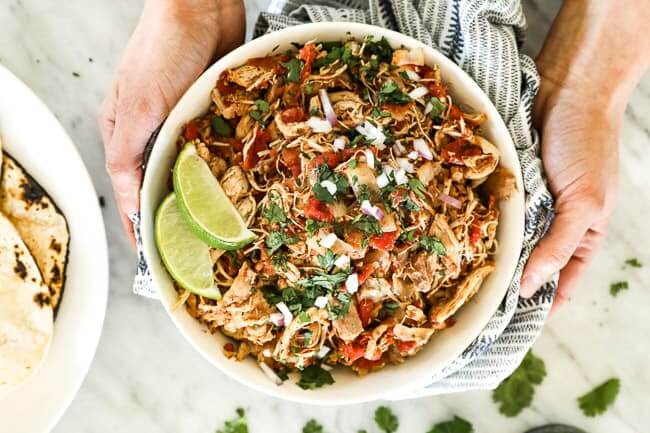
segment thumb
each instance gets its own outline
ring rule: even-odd
[[[559,204],[557,213],[549,231],[533,251],[526,266],[521,283],[520,295],[525,298],[531,297],[551,276],[562,269],[569,261],[587,230],[590,224],[588,217],[589,213],[584,211],[581,206],[563,206]]]

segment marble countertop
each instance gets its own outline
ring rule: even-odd
[[[371,418],[377,403],[335,408],[324,408],[284,402],[257,393],[220,374],[182,339],[158,302],[132,295],[130,286],[136,260],[121,230],[104,165],[103,150],[95,116],[120,55],[140,13],[141,2],[130,0],[69,0],[57,2],[45,0],[5,0],[0,3],[0,62],[22,79],[45,101],[73,138],[91,174],[98,193],[107,198],[104,213],[110,249],[111,280],[107,316],[97,354],[84,385],[53,432],[58,433],[129,432],[148,433],[212,433],[239,407],[248,408],[251,433],[299,432],[306,419],[318,418],[331,433],[352,433],[362,426],[374,433]],[[527,428],[550,422],[562,422],[577,425],[591,432],[639,433],[650,430],[646,408],[650,398],[650,369],[648,365],[650,322],[646,307],[650,306],[650,231],[647,224],[650,207],[650,75],[646,76],[635,92],[628,107],[621,136],[621,181],[620,196],[605,244],[568,305],[551,319],[533,351],[545,360],[549,374],[536,393],[532,406],[513,419],[500,415],[487,392],[476,392],[391,403],[401,422],[400,432],[424,433],[433,423],[457,414],[471,420],[477,432],[520,433]],[[585,418],[578,408],[574,398],[612,376],[621,377],[622,389],[614,407],[598,419]],[[527,53],[536,54],[560,1],[525,0],[530,28]],[[609,283],[621,279],[629,279],[630,289],[613,300],[608,291]],[[247,15],[251,24],[268,0],[247,1]],[[621,265],[628,257],[637,257],[646,265],[643,269],[622,271]]]

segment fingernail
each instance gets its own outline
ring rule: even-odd
[[[524,298],[529,298],[534,295],[534,294],[541,285],[542,284],[538,276],[532,275],[528,275],[523,278],[520,285],[520,296]]]

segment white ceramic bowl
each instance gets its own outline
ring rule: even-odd
[[[523,239],[524,215],[524,201],[520,167],[512,141],[505,125],[490,101],[474,81],[456,65],[439,52],[411,38],[396,32],[369,25],[352,23],[314,23],[289,28],[255,39],[225,56],[200,76],[174,108],[160,131],[149,160],[142,191],[142,233],[145,257],[150,266],[153,281],[171,318],[184,336],[199,352],[224,373],[255,389],[283,399],[315,404],[345,404],[379,399],[427,385],[428,378],[455,359],[482,330],[501,302],[514,272]],[[393,47],[422,47],[425,51],[426,64],[438,64],[454,100],[475,111],[487,113],[488,121],[483,127],[484,135],[498,147],[501,153],[501,164],[516,174],[518,192],[506,202],[500,203],[501,215],[498,233],[500,248],[496,256],[496,270],[484,283],[478,294],[458,313],[456,326],[435,335],[422,351],[399,366],[391,366],[362,378],[342,369],[334,371],[335,384],[315,390],[303,390],[289,381],[278,387],[268,380],[253,360],[238,362],[226,359],[221,350],[228,339],[222,334],[210,334],[182,308],[175,311],[170,310],[177,298],[172,282],[161,261],[154,242],[154,214],[163,197],[168,193],[167,180],[177,154],[175,142],[186,122],[204,113],[209,108],[211,91],[223,69],[241,65],[249,58],[268,55],[276,46],[279,53],[291,47],[291,42],[305,42],[311,40],[341,40],[352,36],[361,38],[367,35],[384,36]]]

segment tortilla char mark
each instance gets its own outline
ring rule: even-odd
[[[41,308],[48,307],[51,305],[51,297],[47,294],[42,292],[38,292],[40,293],[35,294],[33,298],[34,302]]]
[[[19,245],[14,245],[15,253],[15,257],[16,263],[13,269],[17,276],[18,276],[23,280],[25,280],[27,276],[27,269],[24,263],[22,262],[21,257],[22,253],[20,249]]]
[[[62,247],[61,243],[57,242],[56,239],[52,238],[50,244],[49,248],[52,250],[57,253],[61,253]]]

